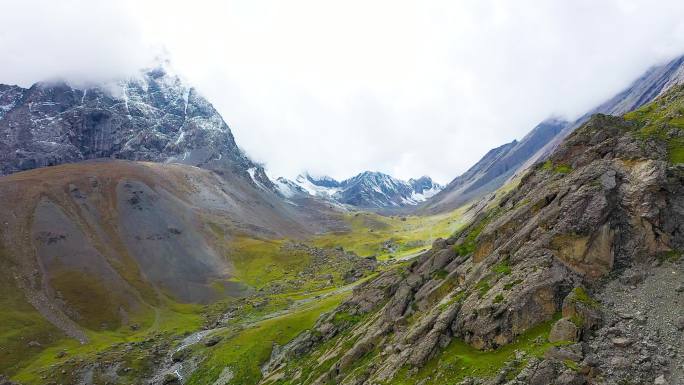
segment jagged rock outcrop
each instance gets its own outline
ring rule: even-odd
[[[552,339],[569,345],[548,348],[542,359],[529,360],[524,370],[510,380],[510,370],[493,379],[474,380],[470,383],[548,384],[584,384],[588,378],[597,379],[600,372],[612,373],[605,383],[614,384],[629,377],[653,380],[660,370],[672,370],[680,352],[673,350],[669,357],[659,349],[652,349],[662,357],[662,365],[633,369],[627,361],[609,358],[612,353],[601,345],[586,347],[586,340],[607,332],[604,317],[612,318],[611,310],[592,297],[601,296],[606,282],[615,282],[614,275],[631,266],[652,266],[661,255],[679,254],[684,247],[684,169],[675,158],[677,145],[684,136],[684,129],[665,124],[656,128],[667,135],[655,135],[639,121],[597,114],[567,138],[546,162],[537,164],[522,178],[518,187],[497,201],[492,201],[467,228],[448,239],[439,241],[407,267],[394,269],[355,289],[353,296],[334,312],[321,318],[314,329],[288,348],[297,360],[281,359],[270,372],[281,370],[285,377],[297,371],[305,357],[320,346],[334,344],[334,348],[326,348],[324,356],[336,360],[327,370],[320,357],[297,383],[367,384],[390,381],[400,374],[410,376],[441,352],[453,340],[460,340],[479,350],[497,349],[512,342],[535,326],[555,320]],[[684,99],[680,90],[662,98],[660,104],[673,104]],[[627,349],[630,341],[611,341]],[[672,327],[673,338],[683,336]],[[354,317],[356,323],[338,321]]]

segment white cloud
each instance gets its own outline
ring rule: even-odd
[[[8,59],[0,63],[0,82],[28,83],[45,77],[60,76],[89,81],[129,72],[154,56],[151,47],[165,46],[174,65],[214,103],[232,127],[239,144],[255,159],[265,162],[272,173],[290,176],[304,169],[341,178],[366,169],[385,171],[404,178],[428,173],[444,183],[465,170],[490,148],[524,135],[539,121],[552,114],[574,117],[620,90],[648,67],[684,52],[684,3],[677,1],[650,2],[643,0],[574,1],[490,0],[442,1],[324,1],[320,0],[197,2],[159,0],[118,3],[74,0],[66,2],[34,1],[4,7],[13,21],[0,27],[0,49]]]
[[[130,17],[128,8],[116,2],[66,0],[62,1],[30,0],[12,1],[4,0],[0,2],[3,16],[0,25],[0,51],[2,55],[0,62],[0,82],[28,86],[37,81],[65,78],[77,83],[84,83],[105,81],[127,76],[150,62],[154,55],[152,48],[143,41],[143,31],[136,21]]]

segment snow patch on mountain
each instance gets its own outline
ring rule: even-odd
[[[298,194],[306,194],[328,200],[336,203],[365,208],[396,208],[417,205],[441,191],[443,187],[436,183],[426,176],[408,181],[404,181],[383,173],[366,171],[341,182],[327,176],[313,176],[307,172],[297,176],[294,181],[284,178],[277,178],[274,182],[278,190],[284,197],[289,198]]]
[[[341,190],[337,181],[329,177],[317,178],[313,177],[307,173],[296,176],[294,183],[309,194],[315,196],[327,198],[331,198]]]
[[[296,196],[300,194],[308,194],[308,192],[298,185],[290,180],[280,177],[273,181],[276,188],[278,192],[286,198],[291,198]]]

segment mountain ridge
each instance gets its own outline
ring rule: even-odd
[[[442,186],[436,183],[429,176],[424,176],[417,178],[411,178],[407,181],[400,180],[381,172],[365,171],[342,181],[338,181],[328,176],[314,177],[307,173],[299,174],[294,181],[281,177],[276,179],[276,185],[285,197],[290,197],[297,194],[305,194],[334,201],[341,204],[359,208],[379,210],[414,206],[426,200],[441,190]]]
[[[673,86],[684,82],[684,56],[679,56],[662,65],[657,65],[649,69],[622,91],[590,110],[579,118],[571,122],[555,118],[545,120],[533,128],[519,143],[520,150],[512,152],[513,158],[503,156],[500,160],[488,161],[489,152],[470,169],[450,182],[442,192],[418,208],[417,213],[437,213],[452,210],[474,198],[492,192],[516,175],[520,176],[537,161],[544,158],[567,136],[596,113],[615,115],[621,115],[651,101],[661,95]]]
[[[41,167],[98,158],[106,158],[181,163],[219,171],[229,169],[270,189],[274,187],[261,166],[255,163],[238,148],[231,130],[215,108],[192,87],[187,85],[178,77],[160,67],[143,71],[136,77],[110,84],[78,89],[60,81],[36,83],[29,88],[14,86],[0,86],[0,175]]]

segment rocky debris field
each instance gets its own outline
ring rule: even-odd
[[[659,266],[637,266],[624,272],[619,278],[609,283],[600,294],[605,326],[588,338],[586,362],[595,362],[604,378],[624,378],[632,383],[684,384],[684,264],[681,260],[675,263],[664,262]],[[607,384],[618,383],[608,381]]]

